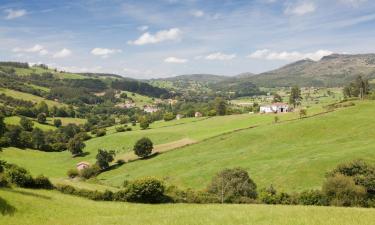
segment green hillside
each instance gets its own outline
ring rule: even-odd
[[[338,164],[357,158],[361,158],[374,161],[375,155],[374,149],[375,145],[373,141],[375,134],[369,131],[374,130],[375,118],[371,115],[375,114],[375,102],[356,102],[356,106],[309,118],[277,124],[267,124],[254,128],[223,135],[146,160],[142,160],[126,164],[120,168],[100,175],[99,179],[107,183],[120,185],[123,180],[146,176],[156,176],[162,178],[171,183],[187,187],[204,188],[215,173],[226,167],[236,167],[240,166],[246,168],[257,184],[263,187],[273,184],[279,189],[289,191],[298,191],[311,188],[319,188],[326,172],[333,168]]]
[[[0,215],[0,223],[3,225],[28,225],[51,224],[58,225],[115,224],[119,225],[126,224],[157,224],[161,225],[184,224],[208,225],[213,224],[217,225],[221,224],[226,225],[230,224],[263,225],[275,224],[282,225],[324,225],[328,224],[333,225],[371,225],[375,219],[374,209],[322,207],[298,206],[249,205],[222,205],[172,204],[156,205],[134,204],[115,202],[96,202],[81,198],[61,194],[54,191],[42,191],[19,189],[0,189],[0,212],[6,211],[6,215]]]

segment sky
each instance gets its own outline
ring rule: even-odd
[[[94,72],[119,74],[124,76],[142,79],[166,77],[184,74],[200,74],[234,75],[246,72],[259,73],[277,68],[288,63],[307,58],[318,60],[322,57],[333,53],[348,54],[375,53],[375,0],[146,0],[63,0],[0,0],[0,61],[17,61],[33,63],[43,63],[61,70],[76,72]]]

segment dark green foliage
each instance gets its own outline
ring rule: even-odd
[[[4,121],[4,117],[0,112],[0,137],[3,136],[6,130],[6,126]]]
[[[254,199],[257,197],[256,185],[247,172],[247,171],[241,168],[235,168],[233,169],[225,169],[217,174],[212,180],[208,188],[208,192],[215,194],[219,198],[221,202],[233,202],[237,199],[242,197],[246,197]]]
[[[96,165],[92,165],[94,166],[91,166],[87,168],[83,169],[79,171],[79,176],[83,178],[87,179],[97,176],[100,172],[100,168]]]
[[[166,114],[165,112],[163,119],[166,121],[170,121],[174,119],[175,119],[175,115],[173,113],[169,112],[167,112]]]
[[[276,103],[282,102],[282,98],[279,94],[275,93],[273,96],[273,101],[271,102]]]
[[[217,97],[214,102],[215,108],[217,115],[223,116],[221,115],[226,115],[227,109],[227,103],[223,98],[219,97]]]
[[[54,187],[48,178],[42,175],[40,175],[35,178],[34,179],[33,184],[33,188],[42,189],[53,189]]]
[[[147,129],[147,127],[148,129],[150,124],[149,121],[146,119],[142,119],[140,122],[140,128],[143,130]]]
[[[61,119],[54,119],[54,121],[53,122],[55,127],[57,127],[57,128],[62,126],[62,122]]]
[[[46,114],[44,113],[39,113],[37,116],[37,121],[42,124],[45,124],[46,122]]]
[[[358,97],[362,98],[367,95],[368,95],[370,91],[370,87],[368,79],[363,79],[362,76],[357,76],[357,77],[354,82],[352,82],[347,86],[344,87],[343,91],[344,97],[348,98],[353,97]]]
[[[113,161],[114,160],[115,152],[116,151],[107,151],[103,149],[99,149],[97,154],[96,157],[96,163],[103,171],[103,169],[107,169],[109,167],[109,163]]]
[[[351,177],[345,176],[341,174],[336,174],[333,176],[328,178],[323,185],[322,190],[330,204],[330,205],[341,206],[359,206],[364,205],[365,201],[366,193],[366,189],[362,186],[356,185],[354,181]]]
[[[126,127],[122,126],[114,128],[116,129],[116,132],[125,132],[126,131]]]
[[[41,129],[37,128],[35,128],[32,132],[32,140],[33,144],[36,149],[41,149],[42,146],[45,145],[45,137],[44,133]]]
[[[74,178],[78,176],[79,174],[78,170],[74,168],[75,169],[69,169],[67,172],[67,176],[70,178]]]
[[[96,132],[96,136],[99,137],[105,136],[106,134],[106,130],[104,129],[98,129]]]
[[[305,191],[300,193],[298,197],[298,203],[302,205],[328,205],[326,198],[322,192],[318,190],[312,190],[308,191]]]
[[[4,175],[8,182],[12,184],[16,185],[20,187],[32,187],[33,185],[33,179],[32,177],[26,169],[17,166],[12,164],[8,164],[6,168],[5,173]]]
[[[267,188],[260,191],[259,198],[262,203],[269,204],[296,204],[297,202],[297,200],[292,196],[286,193],[282,192],[278,193],[275,188],[271,185],[271,186]]]
[[[83,149],[85,146],[85,144],[81,138],[82,137],[76,136],[74,138],[70,139],[67,146],[68,150],[72,153],[73,156],[77,156],[82,154],[83,153]]]
[[[142,158],[144,158],[150,155],[153,149],[153,145],[152,141],[148,138],[144,137],[144,138],[139,139],[134,146],[133,150],[136,155]]]
[[[127,185],[127,186],[125,190],[126,194],[126,200],[130,202],[149,203],[159,203],[163,202],[164,198],[164,192],[165,188],[163,183],[161,181],[154,178],[145,178],[143,179],[136,180]]]
[[[26,131],[32,131],[33,129],[33,125],[34,125],[32,121],[29,119],[23,116],[22,116],[20,120],[20,124],[22,128]]]
[[[21,147],[23,146],[20,143],[20,137],[23,130],[20,126],[9,125],[8,127],[7,125],[7,131],[4,135],[4,137],[10,142],[8,143],[10,146]]]
[[[295,86],[291,88],[291,92],[289,98],[289,103],[295,107],[299,105],[300,105],[302,99],[301,95],[301,91],[299,87],[297,86]]]
[[[134,92],[140,94],[154,97],[167,96],[169,95],[169,92],[165,89],[160,88],[152,86],[150,84],[137,81],[138,80],[116,80],[112,82],[111,87],[114,89],[125,91]]]

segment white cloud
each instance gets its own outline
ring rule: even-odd
[[[95,55],[96,56],[100,56],[104,58],[110,57],[109,56],[109,55],[122,52],[120,49],[116,49],[100,48],[95,48],[91,50],[91,54]]]
[[[48,50],[43,47],[42,45],[37,44],[32,47],[30,48],[19,48],[19,47],[12,49],[13,52],[20,53],[38,53],[38,54],[43,56],[48,54]]]
[[[137,40],[133,41],[128,41],[128,44],[135,45],[140,45],[153,44],[162,42],[167,41],[171,41],[180,39],[181,35],[181,33],[180,29],[176,28],[171,28],[173,29],[165,30],[161,30],[154,34],[149,34],[151,33],[147,32],[141,35]]]
[[[205,15],[204,11],[200,10],[194,10],[190,12],[191,15],[198,18],[201,17],[203,17]]]
[[[17,10],[9,9],[5,9],[7,10],[4,10],[7,14],[5,18],[5,19],[9,20],[18,18],[23,16],[27,14],[27,11],[23,9]]]
[[[169,57],[165,59],[164,62],[169,63],[182,64],[187,62],[188,60],[186,59],[173,57]]]
[[[207,60],[231,60],[235,58],[237,56],[234,54],[226,54],[219,52],[215,52],[217,53],[213,53],[208,55],[204,57]]]
[[[321,59],[323,57],[329,55],[334,53],[328,50],[319,50],[315,52],[307,53],[302,53],[297,51],[289,52],[285,51],[281,52],[273,51],[266,49],[262,49],[264,50],[258,50],[247,56],[249,58],[256,59],[275,60],[294,61],[308,58],[316,61]]]
[[[140,25],[137,29],[140,31],[145,31],[149,29],[149,26],[145,25],[141,26]]]
[[[288,5],[284,12],[288,15],[294,15],[301,16],[310,13],[314,12],[316,9],[316,7],[314,3],[312,2],[305,1],[303,2],[299,2],[295,4],[292,4]]]
[[[70,56],[72,54],[71,50],[64,48],[54,54],[53,57],[54,58],[64,58]]]

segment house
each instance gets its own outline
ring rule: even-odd
[[[177,114],[176,117],[177,120],[179,120],[183,118],[185,116],[181,114]]]
[[[134,102],[130,101],[125,101],[127,102],[123,103],[116,104],[116,107],[129,109],[132,108],[136,107],[136,104]]]
[[[143,109],[145,113],[146,112],[149,113],[153,113],[159,111],[159,109],[155,106],[149,105],[145,105]]]
[[[270,105],[265,105],[260,107],[260,113],[282,113],[289,112],[290,109],[288,104],[284,103],[274,103]]]
[[[76,167],[78,171],[81,171],[82,170],[90,167],[90,164],[87,162],[80,162],[78,163],[77,163]]]
[[[195,117],[202,117],[204,115],[200,112],[195,112]]]

